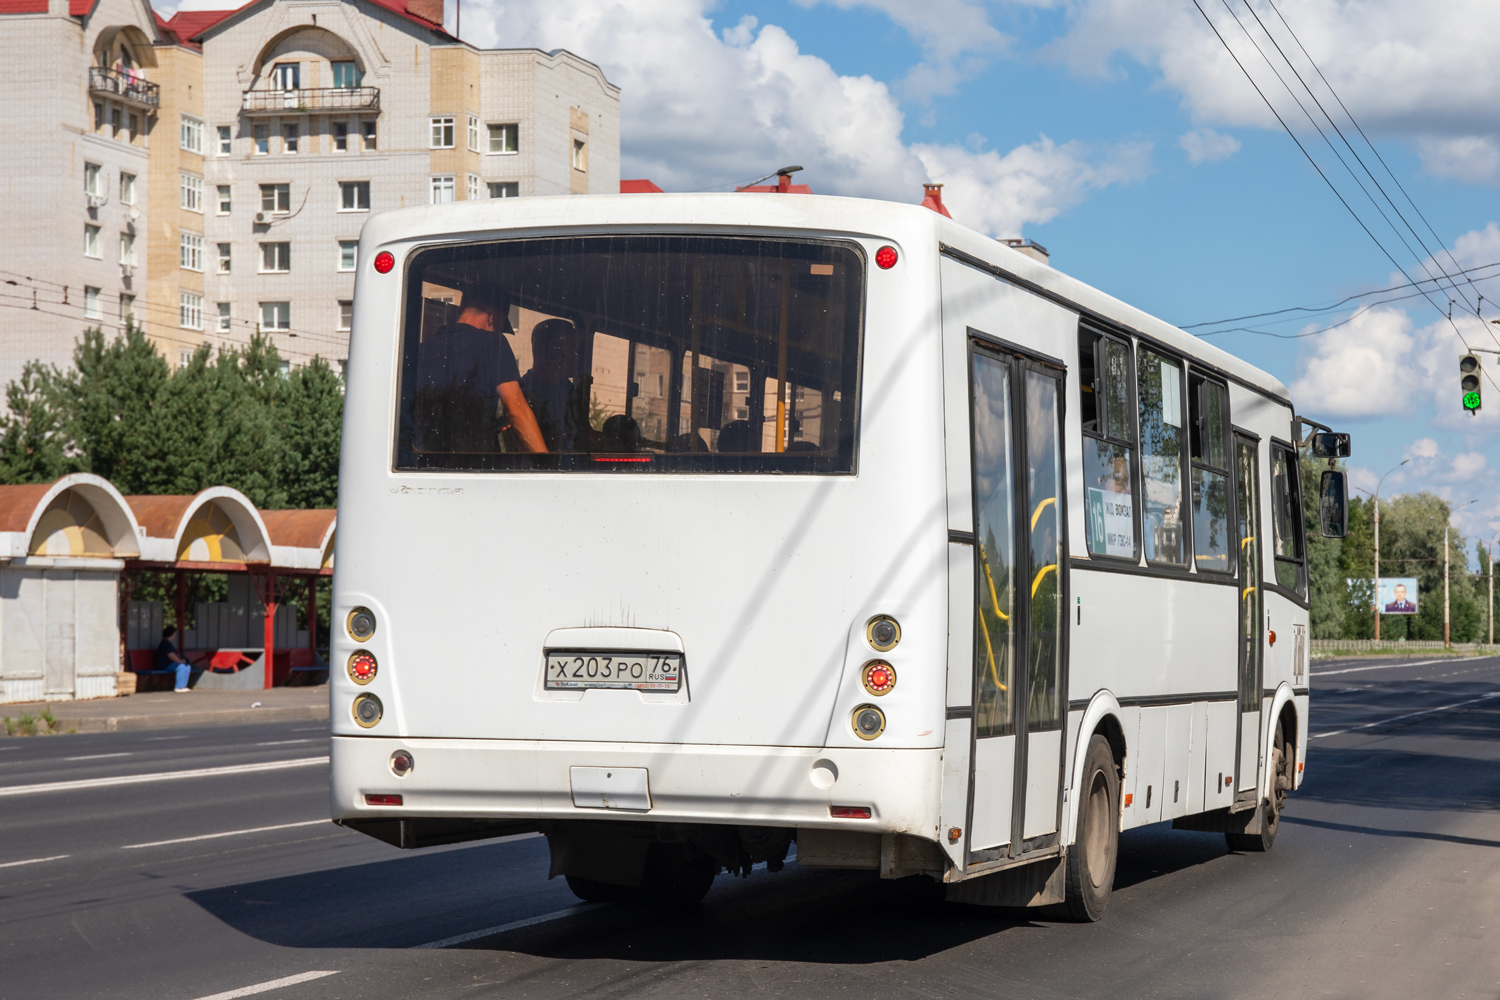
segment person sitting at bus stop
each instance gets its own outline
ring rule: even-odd
[[[587,449],[587,442],[579,442],[580,433],[589,427],[586,402],[579,393],[577,380],[580,353],[579,336],[574,324],[564,319],[550,319],[537,324],[533,329],[531,338],[533,365],[520,379],[520,385],[531,407],[549,449],[567,451]]]
[[[168,625],[163,628],[162,640],[157,648],[155,666],[157,670],[175,670],[175,693],[186,693],[191,690],[188,685],[192,668],[191,663],[185,659],[172,639],[178,629],[172,625]]]
[[[549,450],[520,383],[521,379],[515,356],[502,334],[495,329],[496,304],[480,291],[466,292],[457,320],[438,329],[423,341],[418,353],[415,415],[418,425],[418,447],[426,452],[485,453],[506,450],[502,442],[513,436],[524,451],[539,453]],[[496,419],[503,404],[504,417]]]

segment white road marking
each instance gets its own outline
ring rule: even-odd
[[[211,995],[199,998],[196,1000],[233,1000],[338,974],[339,970],[320,970],[307,972]]]
[[[183,735],[176,735],[172,736],[158,737],[152,738],[148,738],[144,741],[150,742],[174,740],[186,739],[187,737]]]
[[[61,855],[4,863],[0,863],[0,868],[4,868],[27,865],[54,860],[57,860],[69,857],[71,855]]]
[[[1460,659],[1444,658],[1412,662],[1375,664],[1364,666],[1322,671],[1316,670],[1310,672],[1311,677],[1321,677],[1354,672],[1422,666],[1437,663],[1445,663],[1454,664],[1474,661],[1481,659],[1491,659],[1495,657],[1470,657]]]
[[[269,826],[186,837],[153,842],[125,845],[120,849],[136,849],[170,845],[264,832],[326,824],[332,824],[330,819],[315,820],[273,825]]]
[[[264,742],[255,743],[255,746],[263,747],[268,746],[275,746],[297,744],[309,742],[313,742],[315,738],[304,738],[300,739]]]
[[[1341,730],[1309,735],[1309,739],[1324,738],[1357,731],[1429,714],[1445,711],[1478,703],[1500,696],[1500,691],[1494,691],[1477,698],[1449,705],[1432,708],[1349,727]]]
[[[64,761],[82,761],[130,756],[130,752],[117,752],[119,753],[98,754],[94,755],[76,756],[63,758]]]
[[[74,790],[200,777],[219,776],[275,770],[325,764],[330,760],[328,755],[298,759],[155,773],[11,786],[0,786],[0,797],[4,797],[56,791]]]
[[[564,909],[541,915],[454,936],[436,941],[414,946],[415,949],[441,949],[498,934],[565,918],[576,914],[585,909],[585,904],[578,904]]]

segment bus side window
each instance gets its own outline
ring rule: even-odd
[[[1080,327],[1079,348],[1086,543],[1090,556],[1109,556],[1137,561],[1133,467],[1134,433],[1130,348],[1126,342]]]
[[[1229,421],[1227,389],[1223,384],[1209,380],[1196,372],[1189,372],[1191,486],[1194,547],[1197,570],[1226,573],[1234,571],[1233,551],[1229,539],[1228,435]]]
[[[1303,518],[1299,472],[1295,454],[1284,446],[1273,443],[1271,447],[1275,578],[1278,585],[1306,597],[1303,572]]]
[[[1141,463],[1144,495],[1142,532],[1148,563],[1186,566],[1186,534],[1184,526],[1183,466],[1184,432],[1181,362],[1141,347],[1138,352],[1138,392],[1140,404]]]

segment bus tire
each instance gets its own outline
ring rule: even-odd
[[[1230,850],[1243,853],[1263,853],[1272,849],[1279,827],[1279,820],[1287,794],[1292,785],[1290,759],[1286,751],[1281,725],[1278,721],[1274,737],[1271,760],[1271,794],[1262,804],[1261,833],[1226,833],[1226,842]]]
[[[719,870],[719,865],[713,858],[690,845],[657,842],[651,845],[636,898],[645,903],[666,907],[683,907],[695,905],[706,896]]]
[[[1060,907],[1063,917],[1078,922],[1092,922],[1101,919],[1109,903],[1116,866],[1119,829],[1119,774],[1109,742],[1103,735],[1095,734],[1089,741],[1078,798],[1078,820],[1075,840],[1067,855],[1065,900]]]
[[[631,887],[565,874],[565,879],[570,890],[581,900],[588,902],[628,902],[635,898],[636,890]]]

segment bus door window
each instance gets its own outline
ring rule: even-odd
[[[977,591],[974,722],[976,739],[1013,735],[1015,730],[1011,698],[1014,687],[1013,617],[1015,610],[1015,495],[1010,368],[1002,362],[978,353],[973,356],[973,456],[976,505]]]
[[[1133,458],[1134,428],[1134,408],[1131,398],[1130,347],[1122,341],[1081,328],[1079,334],[1080,392],[1087,548],[1090,555],[1138,560],[1135,535]]]
[[[1235,440],[1236,515],[1236,540],[1239,557],[1239,649],[1238,660],[1239,705],[1241,714],[1240,759],[1236,789],[1256,788],[1259,759],[1259,713],[1261,705],[1261,640],[1262,602],[1260,559],[1260,524],[1257,442],[1237,436]]]
[[[1138,356],[1138,382],[1143,500],[1142,510],[1145,553],[1148,563],[1185,566],[1187,541],[1183,521],[1183,485],[1184,431],[1181,363],[1141,347]]]
[[[1030,611],[1027,731],[1032,732],[1057,729],[1060,725],[1059,688],[1060,659],[1059,624],[1061,609],[1059,502],[1061,481],[1057,379],[1039,372],[1026,371],[1026,433],[1028,544],[1027,574]]]
[[[1271,470],[1274,573],[1277,585],[1305,597],[1303,519],[1299,471],[1295,452],[1287,447],[1273,442],[1271,446]]]
[[[1189,373],[1191,484],[1194,551],[1197,570],[1224,573],[1232,572],[1235,565],[1229,535],[1228,439],[1229,419],[1227,390],[1223,384],[1206,378],[1196,372]]]

